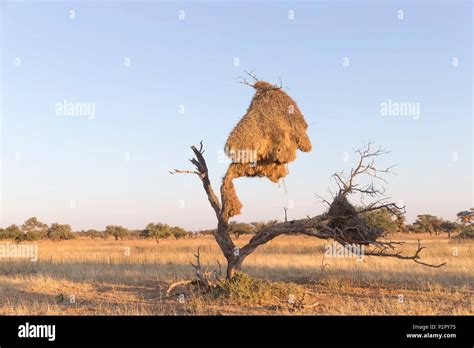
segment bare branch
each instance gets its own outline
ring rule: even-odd
[[[332,204],[322,196],[318,194],[316,194],[316,197],[320,199],[320,201],[318,202],[326,204],[328,207]]]
[[[197,284],[197,280],[181,280],[171,284],[167,290],[166,295],[166,297],[169,297],[171,293],[176,287],[181,286],[186,286],[192,284]]]
[[[266,243],[280,235],[294,235],[301,234],[322,239],[332,239],[345,247],[352,247],[354,244],[349,243],[345,240],[344,231],[330,228],[328,220],[321,220],[319,216],[311,219],[294,220],[289,222],[284,222],[269,226],[257,232],[245,246],[240,249],[241,256],[245,257],[259,246]],[[395,253],[386,252],[389,250],[393,250],[404,243],[394,241],[384,242],[367,240],[366,242],[362,241],[356,244],[374,246],[374,250],[364,251],[364,255],[370,256],[389,257],[405,260],[411,260],[416,263],[426,266],[436,268],[440,268],[447,263],[435,264],[425,263],[420,260],[420,252],[426,247],[421,247],[420,241],[418,241],[418,247],[416,251],[413,255],[402,255],[400,251]]]
[[[246,74],[255,80],[255,82],[258,82],[259,80],[254,73],[253,70],[251,72],[245,71]]]
[[[208,197],[210,203],[215,212],[217,217],[219,217],[221,209],[221,204],[218,199],[213,190],[209,177],[207,165],[205,160],[203,156],[204,152],[203,146],[203,142],[201,140],[199,150],[194,146],[190,146],[196,157],[189,160],[196,167],[196,171],[190,170],[178,170],[170,171],[171,174],[194,174],[198,175],[202,182],[205,191]]]
[[[400,206],[395,203],[390,203],[380,204],[383,202],[387,200],[387,198],[384,198],[372,203],[357,212],[359,214],[367,213],[367,212],[384,209],[387,209],[392,215],[397,216],[404,215],[406,212],[406,207],[404,206]]]
[[[253,88],[254,88],[254,85],[246,80],[244,77],[240,77],[241,81],[240,79],[239,83],[247,85]]]
[[[245,77],[241,76],[238,78],[240,79],[239,83],[247,85],[251,87],[256,88],[256,83],[260,81],[262,81],[252,72],[245,71],[246,74],[252,78],[255,82],[253,83],[249,82]],[[280,85],[266,88],[259,88],[258,91],[263,92],[273,90],[279,90],[283,88],[281,77],[279,77]]]
[[[170,174],[195,174],[199,176],[201,176],[201,173],[197,171],[187,170],[182,170],[174,169],[173,171],[169,171]]]
[[[191,262],[190,263],[193,268],[194,268],[197,280],[198,280],[199,284],[203,286],[206,291],[208,291],[216,287],[216,284],[210,280],[211,275],[217,272],[217,270],[212,271],[204,270],[202,268],[200,258],[200,251],[201,247],[199,246],[195,255],[196,262],[195,264]]]
[[[176,287],[181,286],[194,285],[208,292],[218,287],[218,284],[211,280],[211,277],[214,273],[216,281],[220,277],[221,271],[220,267],[221,267],[220,263],[217,261],[219,266],[219,270],[208,271],[202,269],[200,257],[200,246],[199,246],[195,255],[196,263],[190,262],[191,266],[194,268],[195,272],[196,279],[192,280],[181,280],[171,284],[166,292],[166,296],[169,297],[171,293]]]
[[[446,262],[438,264],[432,264],[420,261],[420,252],[426,248],[421,246],[420,240],[418,240],[418,244],[417,249],[413,255],[403,255],[399,252],[395,253],[386,253],[387,248],[385,247],[380,248],[380,250],[376,251],[365,251],[363,255],[382,257],[390,257],[405,260],[411,260],[418,264],[429,267],[435,268],[439,268],[447,264]]]
[[[203,155],[204,154],[203,143],[201,140],[199,150],[195,146],[191,146],[192,151],[194,152],[195,158],[192,158],[190,161],[196,168],[205,191],[211,206],[215,212],[218,222],[218,227],[215,236],[215,238],[227,260],[235,258],[233,251],[235,247],[228,230],[228,221],[224,221],[221,215],[222,206],[212,187],[209,177],[207,165]]]
[[[243,76],[239,77],[240,81],[238,82],[247,85],[253,88],[255,88],[254,85],[255,83],[259,81],[259,80],[253,72],[254,71],[249,72],[246,70],[245,69],[245,73],[252,78],[255,82],[253,83],[251,83],[244,77]]]
[[[351,169],[350,173],[346,175],[342,172],[335,173],[333,177],[339,189],[339,194],[346,195],[352,193],[357,192],[371,196],[376,196],[384,194],[384,190],[375,188],[373,182],[370,184],[360,188],[359,185],[354,182],[355,178],[361,175],[366,175],[386,183],[385,175],[394,173],[391,170],[394,166],[382,169],[378,169],[375,165],[375,158],[381,155],[387,154],[388,152],[379,147],[375,149],[372,148],[372,143],[370,142],[361,149],[355,149],[355,152],[360,156],[355,167]]]

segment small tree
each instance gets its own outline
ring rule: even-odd
[[[265,222],[266,221],[251,222],[251,225],[254,226],[256,232],[264,228],[266,228],[276,224],[280,221],[276,220],[270,220]]]
[[[211,236],[215,234],[217,230],[218,229],[209,229],[205,230],[201,230],[194,233],[197,236]]]
[[[474,208],[470,208],[469,210],[459,212],[458,214],[457,212],[457,217],[460,222],[465,225],[474,223]]]
[[[36,217],[32,217],[27,219],[21,227],[21,231],[26,235],[19,239],[30,241],[42,239],[47,237],[48,231],[48,225],[39,221]]]
[[[471,225],[466,225],[462,226],[460,233],[458,237],[464,239],[474,239],[474,225],[470,224]]]
[[[108,235],[110,235],[114,237],[117,242],[119,239],[122,240],[128,235],[128,230],[125,228],[121,226],[113,225],[109,225],[107,226],[106,227],[105,234]]]
[[[398,231],[398,226],[396,221],[396,217],[390,210],[386,209],[381,209],[379,210],[371,211],[361,214],[361,218],[367,222],[369,226],[382,229],[387,233],[392,233]]]
[[[17,240],[17,238],[20,238],[23,233],[22,232],[18,226],[13,224],[4,229],[3,228],[0,232],[0,239],[7,240]]]
[[[175,226],[171,228],[171,234],[177,239],[179,239],[187,237],[190,233],[184,229],[178,226]]]
[[[160,223],[149,223],[144,231],[144,235],[148,238],[154,238],[158,244],[160,239],[164,239],[170,237],[172,234],[171,228],[169,225]]]
[[[256,230],[255,225],[251,224],[235,222],[235,221],[229,223],[229,230],[236,238],[237,240],[241,235],[248,234],[254,234]]]
[[[68,240],[74,238],[74,234],[72,232],[71,226],[67,224],[65,224],[53,223],[48,230],[48,238],[54,241]]]
[[[443,221],[441,224],[441,229],[446,232],[448,233],[448,238],[451,238],[451,233],[452,233],[459,229],[459,225],[457,223],[449,221]]]
[[[457,217],[460,222],[463,225],[461,229],[460,227],[461,233],[460,231],[459,237],[465,239],[469,238],[470,239],[474,238],[474,208],[470,208],[469,210],[458,212]]]
[[[94,229],[90,229],[85,232],[85,236],[86,236],[92,239],[104,238],[106,233],[98,231]]]
[[[428,214],[423,214],[421,215],[417,215],[417,219],[413,224],[415,228],[421,232],[429,232],[431,236],[433,232],[435,235],[439,235],[442,230],[442,226],[443,220],[435,216]]]

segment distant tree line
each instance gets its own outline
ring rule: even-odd
[[[474,238],[474,207],[469,210],[463,211],[457,214],[457,221],[449,221],[433,215],[427,214],[419,214],[413,224],[406,224],[404,215],[397,215],[387,209],[383,209],[362,214],[362,218],[371,225],[382,228],[388,233],[398,232],[407,233],[427,233],[438,236],[442,233],[447,233],[449,239],[453,233],[459,233],[459,238]]]
[[[234,221],[229,223],[229,230],[232,235],[237,239],[243,235],[250,235],[254,234],[258,231],[265,227],[272,225],[278,222],[278,220],[269,220],[271,221],[263,222],[264,221],[247,223],[243,222],[236,222]],[[198,235],[213,235],[216,231],[216,229],[209,229],[207,230],[202,230],[196,233]]]
[[[99,231],[92,229],[85,231],[80,231],[76,233],[76,235],[96,239],[107,239],[108,237],[112,237],[117,241],[127,239],[154,239],[158,244],[160,239],[166,239],[172,237],[176,239],[191,238],[195,237],[195,233],[184,229],[178,226],[172,226],[162,223],[149,223],[143,230],[130,230],[124,227],[116,225],[107,225],[105,231]]]
[[[13,240],[17,242],[28,241],[35,241],[43,239],[49,239],[55,241],[73,239],[75,236],[70,225],[66,224],[53,223],[49,226],[46,224],[39,221],[35,216],[26,220],[20,227],[14,224],[4,229],[0,227],[0,239]]]
[[[154,239],[158,242],[162,239],[173,237],[177,239],[195,237],[194,233],[186,230],[178,226],[172,226],[161,223],[149,223],[144,230],[130,230],[124,227],[116,225],[107,225],[104,231],[99,231],[94,229],[84,230],[73,232],[71,226],[67,224],[52,223],[50,226],[39,221],[35,216],[26,220],[21,226],[11,225],[5,228],[0,228],[0,240],[11,240],[18,243],[26,241],[50,240],[54,241],[69,240],[78,237],[87,237],[93,239],[106,239],[112,236],[115,240],[132,239]]]
[[[215,233],[216,229],[203,230],[196,232],[188,231],[178,226],[172,226],[162,223],[149,223],[143,230],[130,230],[124,227],[116,225],[107,225],[104,231],[92,229],[73,232],[70,225],[66,224],[53,223],[49,226],[41,222],[35,217],[30,217],[21,226],[11,225],[5,228],[0,228],[0,240],[11,240],[19,243],[25,241],[34,241],[46,239],[54,241],[69,240],[78,237],[85,237],[93,239],[106,239],[112,236],[116,241],[126,239],[154,239],[158,244],[160,240],[172,237],[176,239],[193,238],[199,235],[211,235]],[[436,236],[447,232],[449,239],[453,233],[459,233],[458,238],[474,238],[474,208],[457,213],[457,221],[449,221],[430,214],[419,214],[413,224],[406,224],[404,215],[396,214],[387,209],[382,209],[364,213],[360,216],[370,225],[381,228],[387,233],[423,233],[427,232]],[[230,233],[237,239],[243,235],[251,235],[268,226],[275,224],[279,220],[273,220],[265,222],[253,222],[249,223],[239,222],[229,222]]]

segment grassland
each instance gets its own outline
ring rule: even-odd
[[[68,315],[222,315],[230,314],[245,315],[251,314],[338,315],[408,314],[435,315],[474,314],[473,294],[474,282],[474,242],[424,235],[400,235],[391,237],[405,240],[404,251],[409,252],[415,250],[418,237],[427,248],[422,253],[424,261],[435,263],[447,261],[447,265],[439,269],[425,267],[412,262],[383,258],[367,257],[360,261],[354,258],[324,258],[324,241],[306,237],[281,237],[260,248],[245,261],[244,271],[259,282],[257,286],[238,290],[230,296],[213,296],[182,290],[184,296],[174,295],[167,297],[166,291],[171,283],[179,279],[194,278],[193,270],[189,263],[197,247],[201,246],[201,261],[211,269],[218,267],[216,260],[225,263],[213,238],[209,236],[182,240],[163,240],[158,244],[152,240],[127,240],[121,241],[80,239],[58,242],[38,241],[39,257],[37,262],[14,258],[0,258],[0,314],[13,315],[27,314]],[[244,244],[245,238],[241,237],[237,244]]]

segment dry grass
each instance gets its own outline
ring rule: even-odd
[[[169,284],[177,279],[193,277],[193,271],[189,264],[197,247],[201,246],[202,262],[212,268],[216,268],[216,259],[225,264],[212,237],[203,237],[192,240],[164,240],[159,244],[149,240],[104,241],[83,239],[61,242],[39,241],[39,260],[35,262],[18,259],[0,259],[0,314],[45,314],[62,315],[67,314],[146,315],[205,314],[311,314],[328,315],[414,314],[435,315],[473,314],[474,256],[474,241],[449,241],[442,237],[422,236],[424,244],[428,248],[422,252],[425,261],[436,263],[447,261],[448,265],[440,269],[429,268],[405,261],[368,257],[361,261],[351,258],[323,258],[325,241],[307,237],[281,237],[262,247],[246,260],[244,271],[259,280],[257,291],[251,289],[253,284],[246,285],[256,296],[241,295],[216,297],[185,292],[184,302],[177,296],[166,298],[165,293]],[[417,240],[406,235],[394,236],[406,239],[406,251],[415,250]],[[294,305],[290,298],[303,305],[299,307]],[[453,255],[453,248],[457,248],[458,257]],[[75,297],[75,303],[70,303],[71,296]],[[239,244],[245,241],[242,237]]]

